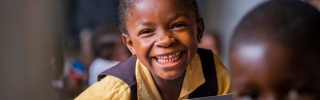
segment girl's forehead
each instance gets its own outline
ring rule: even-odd
[[[143,0],[143,1],[135,3],[134,2],[134,6],[131,6],[129,10],[126,22],[128,24],[126,25],[131,24],[130,26],[139,24],[147,26],[153,24],[149,22],[169,22],[179,17],[183,17],[189,19],[193,18],[194,20],[194,15],[191,10],[185,9],[188,7],[184,7],[178,6],[182,4],[177,3],[179,2],[174,2],[174,0]]]
[[[151,11],[157,12],[163,10],[167,11],[171,10],[188,11],[192,11],[187,9],[191,8],[190,7],[188,8],[186,4],[188,3],[178,2],[175,1],[177,0],[141,0],[141,1],[133,3],[132,3],[130,8],[129,9],[130,12],[138,12],[140,11],[145,12],[146,10]]]

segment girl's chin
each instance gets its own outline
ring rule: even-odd
[[[171,80],[176,79],[184,73],[182,72],[180,73],[170,73],[159,75],[158,76],[163,79],[167,80]]]

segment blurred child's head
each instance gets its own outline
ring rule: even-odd
[[[120,32],[116,30],[117,29],[107,24],[103,24],[103,25],[97,27],[93,32],[92,39],[91,38],[92,46],[93,50],[96,57],[99,57],[107,60],[111,60],[122,61],[128,58],[130,54],[127,49],[121,42],[121,36]]]
[[[230,63],[234,90],[236,99],[255,100],[289,100],[319,100],[320,85],[320,38],[319,40],[320,32],[320,14],[317,10],[306,3],[299,1],[268,1],[247,14],[237,27],[234,33],[231,45],[230,58]]]
[[[217,55],[221,56],[221,51],[220,47],[221,49],[220,39],[217,33],[216,33],[212,31],[213,32],[205,32],[202,39],[204,41],[198,45],[200,46],[198,47],[203,48],[204,48],[212,50],[213,53]]]
[[[124,42],[130,50],[144,65],[150,69],[152,73],[164,79],[174,79],[180,76],[185,70],[188,64],[193,57],[196,53],[197,49],[197,45],[201,38],[203,33],[204,28],[203,21],[199,14],[196,1],[194,0],[121,0],[120,3],[119,13],[120,17],[120,25],[123,35],[123,40]]]

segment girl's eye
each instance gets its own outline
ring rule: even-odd
[[[143,30],[139,32],[139,35],[151,33],[153,33],[153,30],[149,29],[145,29],[147,30]]]
[[[171,29],[177,29],[187,26],[187,24],[185,23],[177,23],[173,25],[172,25]]]

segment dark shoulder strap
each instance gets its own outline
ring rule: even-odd
[[[120,79],[125,82],[129,87],[130,85],[131,96],[131,100],[136,100],[137,98],[137,88],[135,72],[135,66],[137,58],[132,56],[133,57],[131,57],[125,61],[120,63],[117,65],[105,71],[100,74],[99,74],[98,78],[99,82],[100,80],[108,75],[111,75]]]
[[[213,54],[211,50],[208,50],[199,48],[198,51],[197,51],[200,57],[202,65],[203,72],[205,80],[205,83],[200,86],[193,92],[189,95],[189,98],[195,98],[209,96],[213,96],[217,95],[218,89],[217,78]]]

